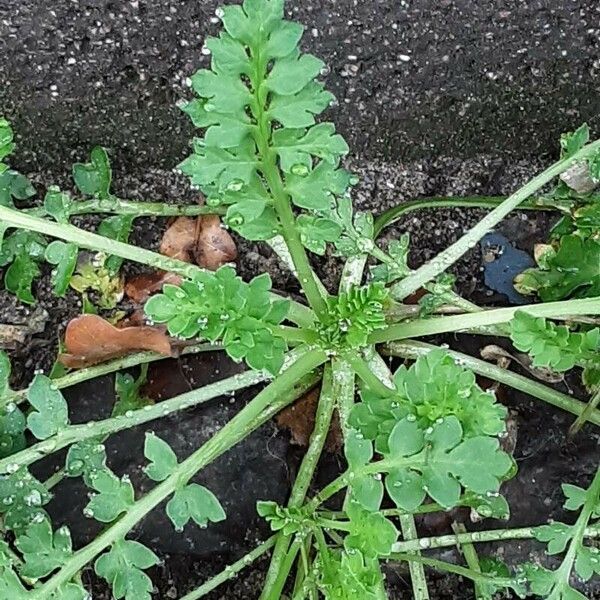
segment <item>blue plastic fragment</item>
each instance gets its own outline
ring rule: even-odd
[[[492,290],[505,295],[510,303],[518,305],[531,303],[531,299],[518,293],[515,289],[513,283],[515,277],[524,270],[535,265],[534,261],[528,253],[514,247],[506,237],[497,232],[490,232],[481,239],[480,243],[484,260],[484,281],[486,286]]]

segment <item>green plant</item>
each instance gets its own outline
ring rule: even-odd
[[[447,200],[439,203],[494,207],[472,230],[431,261],[413,271],[407,266],[407,236],[383,250],[375,240],[381,229],[408,208],[395,209],[375,220],[369,213],[354,213],[349,193],[357,179],[338,165],[349,149],[332,124],[315,121],[334,99],[317,80],[324,63],[297,48],[304,28],[283,18],[283,0],[247,0],[218,10],[225,31],[206,42],[212,68],[195,73],[190,82],[198,97],[181,107],[204,132],[180,167],[207,197],[206,208],[123,201],[110,193],[111,173],[105,151],[95,148],[90,163],[74,165],[75,185],[92,200],[73,200],[60,190],[51,189],[42,209],[16,209],[12,201],[33,192],[18,174],[5,178],[0,213],[2,231],[17,229],[2,244],[6,286],[28,303],[35,300],[31,287],[43,257],[56,266],[55,290],[63,294],[69,281],[76,288],[86,273],[72,276],[79,247],[104,254],[107,273],[117,277],[122,260],[131,260],[183,276],[181,285],[167,284],[144,305],[150,323],[165,323],[171,335],[210,343],[196,349],[219,348],[251,368],[244,373],[150,406],[139,397],[140,379],[118,375],[119,400],[110,419],[74,426],[60,389],[87,378],[160,358],[146,353],[52,379],[38,373],[26,391],[9,388],[10,362],[0,354],[1,407],[0,508],[4,529],[13,533],[0,547],[0,589],[8,599],[69,600],[88,598],[78,573],[89,564],[111,585],[115,598],[150,599],[153,585],[145,571],[159,560],[150,549],[125,536],[162,502],[176,532],[192,521],[201,528],[228,517],[213,492],[193,482],[195,474],[322,380],[314,431],[286,507],[265,499],[257,508],[276,534],[183,599],[197,600],[255,559],[273,548],[262,599],[279,599],[293,567],[297,566],[292,598],[386,598],[383,562],[408,562],[416,599],[427,598],[425,566],[473,579],[479,594],[510,588],[521,597],[529,592],[552,599],[581,597],[569,586],[572,567],[585,579],[598,572],[594,549],[583,541],[598,536],[599,474],[587,489],[564,485],[569,509],[582,509],[575,524],[459,533],[435,538],[418,537],[413,516],[466,505],[484,517],[507,518],[509,506],[500,494],[502,483],[516,472],[515,462],[498,442],[506,427],[506,409],[477,383],[474,373],[482,373],[600,426],[600,415],[592,400],[588,405],[505,369],[411,339],[444,332],[493,333],[511,338],[516,348],[530,354],[535,364],[561,371],[583,367],[585,383],[597,393],[600,352],[600,335],[579,316],[597,317],[600,305],[593,252],[582,279],[561,269],[560,249],[547,260],[549,276],[536,275],[540,287],[554,291],[541,299],[564,301],[485,311],[457,295],[446,270],[515,207],[535,208],[529,197],[577,163],[597,180],[600,142],[588,143],[586,128],[562,139],[563,157],[507,199]],[[241,236],[274,244],[282,236],[307,306],[273,292],[268,274],[244,283],[228,265],[213,273],[126,243],[134,216],[197,214],[216,211]],[[138,495],[126,474],[120,477],[107,466],[104,439],[114,433],[260,382],[269,382],[235,417],[188,457],[178,457],[165,441],[149,433],[144,444],[145,474],[157,484],[146,495]],[[55,530],[44,508],[61,477],[81,477],[92,492],[84,514],[106,525],[101,534],[81,548],[74,550],[66,527]],[[567,552],[557,572],[527,565],[515,569],[477,559],[474,542],[533,537],[549,542],[550,552]],[[335,409],[339,412],[347,469],[314,495],[308,493]],[[337,296],[327,292],[313,270],[307,252],[322,254],[329,243],[347,261]],[[38,459],[68,447],[64,471],[50,482],[39,482],[27,470]],[[424,556],[425,549],[461,544],[468,549],[468,568]],[[89,212],[115,213],[95,234],[69,225],[71,216]],[[415,361],[390,373],[375,344],[383,351]],[[598,233],[587,221],[585,237],[571,231],[560,244],[594,242]],[[0,159],[13,150],[10,126],[0,121]],[[429,293],[417,308],[401,302],[423,286]],[[363,272],[368,255],[378,261],[365,284]],[[342,510],[333,510],[326,502],[341,492]],[[47,245],[46,236],[62,240]],[[568,323],[553,323],[567,314]],[[418,207],[439,205],[429,200]],[[383,508],[384,497],[394,508]]]

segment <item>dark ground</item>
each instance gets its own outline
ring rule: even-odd
[[[332,68],[325,80],[340,102],[330,115],[353,148],[349,164],[362,178],[354,200],[360,208],[380,211],[408,199],[436,195],[509,194],[556,156],[558,135],[587,120],[593,129],[599,125],[600,5],[593,0],[565,2],[559,0],[474,2],[469,0],[359,1],[312,0],[287,4],[294,17],[307,25],[304,47],[324,59]],[[11,165],[34,178],[41,190],[51,182],[67,186],[71,162],[84,159],[93,144],[107,145],[113,158],[114,191],[125,198],[194,201],[186,182],[170,171],[186,154],[193,129],[174,102],[188,94],[183,81],[207,60],[199,53],[205,36],[218,30],[213,18],[217,3],[203,0],[72,0],[0,0],[0,112],[13,121],[20,145]],[[563,438],[571,418],[523,397],[510,396],[507,403],[517,410],[519,433],[516,455],[522,473],[508,488],[516,525],[542,521],[547,516],[560,518],[560,481],[585,484],[598,456],[598,435],[589,427],[569,446]],[[410,230],[413,264],[419,264],[456,239],[480,218],[480,211],[442,210],[411,214],[386,234],[389,238]],[[14,354],[15,384],[23,384],[36,368],[50,367],[59,330],[79,311],[74,294],[59,302],[51,297],[46,277],[37,285],[38,298],[52,316],[44,334]],[[166,554],[165,564],[152,575],[162,598],[176,598],[215,571],[220,559]],[[256,244],[241,245],[240,272],[246,277],[268,269],[277,287],[295,292],[296,286],[271,252]],[[476,249],[456,266],[461,292],[480,301],[503,301],[482,284],[480,252]],[[505,233],[526,251],[547,230],[548,218],[517,213],[504,226]],[[254,599],[261,584],[260,567],[210,597]],[[468,583],[432,575],[432,598],[473,598]],[[155,248],[165,224],[139,219],[133,240]],[[0,321],[27,319],[27,311],[0,293]],[[410,589],[403,573],[390,569],[391,598],[410,598]],[[333,286],[340,268],[332,258],[317,265],[328,284]],[[533,547],[500,546],[504,555],[527,555]],[[455,348],[464,349],[469,340],[449,340]],[[292,470],[296,454],[290,449],[288,456]],[[93,598],[106,598],[99,587]],[[249,544],[247,532],[237,534]]]

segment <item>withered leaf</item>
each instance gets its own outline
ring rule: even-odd
[[[166,230],[164,234],[160,245],[159,252],[163,255],[190,263],[194,261],[194,248],[196,241],[196,229],[197,227],[195,218],[182,216],[175,219]]]
[[[220,218],[216,215],[204,215],[197,218],[196,226],[197,228],[196,233],[195,256],[197,264],[202,267],[213,271],[225,264],[234,261],[237,257],[237,249],[231,236],[226,230],[222,228]]]
[[[114,326],[98,315],[86,314],[71,320],[67,326],[64,343],[65,352],[59,355],[59,361],[64,365],[70,368],[81,368],[96,364],[137,351],[153,351],[167,356],[171,356],[171,347],[169,339],[165,333],[157,328],[146,326],[139,326],[119,328]]]
[[[317,387],[308,392],[294,403],[283,410],[276,416],[276,422],[279,427],[290,431],[292,443],[304,447],[308,447],[311,435],[314,429],[316,412],[321,388]],[[338,414],[334,414],[326,443],[327,450],[332,453],[338,452],[342,446],[342,436],[337,415]]]
[[[151,295],[162,290],[162,285],[167,284],[179,285],[183,278],[175,273],[164,271],[157,271],[152,273],[143,274],[135,276],[128,280],[125,286],[125,292],[127,296],[135,302],[140,304],[145,302]]]

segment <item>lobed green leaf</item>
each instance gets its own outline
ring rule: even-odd
[[[152,581],[143,571],[159,563],[159,559],[152,551],[139,542],[128,540],[121,540],[114,543],[109,551],[98,558],[95,563],[95,572],[112,586],[113,596],[118,600],[150,600],[153,588]]]
[[[17,538],[16,545],[19,551],[23,554],[24,564],[20,571],[22,576],[32,579],[38,579],[46,576],[63,565],[72,553],[71,535],[68,528],[64,526],[53,532],[50,520],[44,519],[43,521],[31,523],[24,533]]]
[[[266,369],[273,373],[278,372],[281,367],[286,346],[284,340],[273,333],[273,328],[285,318],[288,308],[288,301],[273,301],[270,295],[271,281],[268,275],[262,275],[247,283],[242,281],[231,267],[225,266],[213,273],[205,272],[198,274],[194,280],[184,281],[181,286],[165,285],[162,293],[151,297],[145,305],[145,311],[151,321],[158,323],[166,323],[170,333],[186,339],[199,336],[214,342],[221,340],[228,354],[235,360],[245,360],[250,367],[257,369]]]
[[[167,442],[152,433],[147,433],[145,438],[144,455],[151,463],[144,468],[144,472],[153,480],[158,482],[162,481],[172,474],[178,464],[177,457]]]
[[[207,526],[208,522],[216,523],[225,519],[226,515],[220,503],[214,494],[205,487],[195,483],[191,483],[176,491],[172,498],[167,504],[166,511],[174,526],[177,531],[182,531],[185,526],[191,519],[202,528]]]
[[[49,438],[57,433],[68,424],[68,406],[63,396],[51,379],[41,374],[37,374],[30,386],[27,393],[27,398],[34,410],[27,416],[27,426],[36,438],[41,440]]]
[[[105,523],[109,523],[113,521],[120,515],[128,510],[134,503],[134,490],[128,477],[119,478],[107,468],[106,468],[101,470],[95,471],[89,474],[89,480],[92,487],[97,493],[92,496],[84,511],[85,516],[92,517],[97,520]]]
[[[73,166],[73,179],[78,189],[84,194],[96,197],[102,199],[110,197],[110,188],[112,177],[112,173],[107,152],[104,148],[97,146],[91,150],[90,163],[75,163]]]

